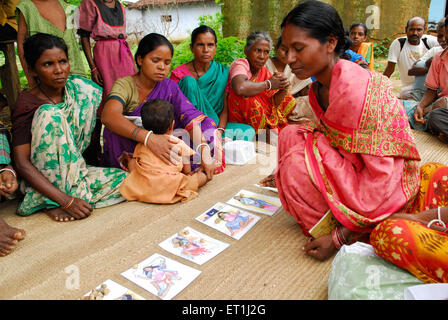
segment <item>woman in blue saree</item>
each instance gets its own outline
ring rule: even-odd
[[[217,49],[217,39],[215,31],[208,26],[202,25],[192,32],[190,48],[194,56],[193,60],[174,69],[171,74],[170,79],[176,82],[187,98],[203,113],[214,120],[218,127],[217,133],[219,138],[226,137],[235,140],[246,140],[251,141],[255,135],[255,131],[250,125],[239,123],[228,123],[227,94],[226,89],[228,81],[229,68],[213,60]]]

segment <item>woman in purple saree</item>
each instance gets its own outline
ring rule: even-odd
[[[152,33],[142,39],[135,55],[135,59],[139,70],[137,74],[119,79],[115,83],[109,94],[102,116],[102,121],[105,126],[103,135],[104,143],[104,156],[107,166],[126,168],[127,163],[126,159],[131,157],[138,142],[143,143],[163,160],[168,163],[175,163],[181,160],[178,149],[172,147],[176,142],[174,137],[154,134],[133,123],[132,119],[140,117],[141,107],[147,101],[153,99],[164,99],[173,104],[175,115],[175,127],[177,133],[181,132],[183,137],[188,133],[188,142],[200,155],[200,161],[195,161],[192,165],[193,170],[201,166],[210,180],[218,169],[212,156],[214,136],[216,129],[216,124],[197,109],[183,94],[175,82],[166,78],[170,70],[173,48],[171,44],[164,36]]]

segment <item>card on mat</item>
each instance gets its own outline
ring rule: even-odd
[[[246,210],[249,210],[271,216],[279,210],[282,206],[279,198],[264,195],[245,190],[240,190],[237,194],[227,201],[228,204],[239,207]]]
[[[201,265],[211,259],[224,250],[229,246],[229,244],[219,241],[197,231],[189,227],[187,227],[172,236],[159,244],[159,246],[171,253]]]
[[[263,186],[258,184],[254,184],[254,186],[255,186],[262,189],[271,191],[277,193],[278,193],[278,189],[276,188]]]
[[[185,265],[159,254],[155,254],[120,275],[135,283],[146,290],[164,300],[170,300],[191,283],[201,272],[200,271]]]
[[[108,279],[96,288],[90,291],[90,292],[83,296],[82,300],[145,300],[144,298],[124,287],[117,283],[113,281]]]
[[[196,218],[196,220],[205,224],[238,240],[252,228],[254,224],[260,220],[260,217],[251,213],[242,210],[223,203],[217,203],[211,208]]]

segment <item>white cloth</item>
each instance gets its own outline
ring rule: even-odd
[[[439,44],[436,37],[429,35],[424,35],[420,41],[419,45],[412,45],[408,42],[407,38],[402,50],[400,52],[400,45],[399,38],[395,39],[392,43],[389,49],[388,61],[398,64],[398,69],[400,74],[400,78],[403,86],[409,86],[414,83],[415,77],[413,76],[409,76],[408,72],[416,61],[423,57],[425,53],[429,51],[426,47],[422,40],[423,38],[427,38],[427,43],[430,48],[439,46]]]
[[[286,77],[287,77],[290,83],[290,91],[292,95],[294,95],[307,86],[312,83],[312,82],[311,78],[310,78],[303,80],[298,79],[292,71],[289,65],[286,65],[284,70],[283,72],[285,76]],[[268,70],[273,74],[278,71],[275,65],[271,59],[270,57],[265,65]]]
[[[439,44],[439,46],[431,48],[430,50],[426,52],[422,58],[420,58],[420,61],[426,62],[428,60],[432,58],[438,53],[444,50],[443,49]]]

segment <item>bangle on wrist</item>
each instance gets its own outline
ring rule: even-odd
[[[221,130],[223,133],[225,130],[225,128],[221,128],[219,127],[215,130]]]
[[[345,244],[343,240],[340,235],[339,228],[340,227],[336,227],[336,228],[332,230],[331,235],[331,236],[333,243],[338,250]]]
[[[12,173],[17,180],[17,175],[15,171],[15,170],[5,167],[7,168],[0,169],[0,173],[6,171],[8,171]]]
[[[271,90],[272,88],[272,84],[270,80],[266,80],[265,82],[266,86],[266,90]]]
[[[339,227],[338,230],[340,240],[342,244],[349,244],[349,243],[346,239],[343,233],[343,231],[342,227]]]
[[[210,146],[206,143],[203,143],[199,144],[196,148],[196,153],[199,153],[198,149],[202,146],[204,146],[208,147],[209,151],[211,151]]]
[[[62,207],[63,209],[67,209],[71,206],[75,199],[74,197],[71,197],[71,199],[67,204]]]
[[[147,142],[149,138],[149,136],[154,132],[152,131],[148,131],[148,132],[145,138],[144,142],[144,146],[147,146]]]
[[[97,70],[97,69],[96,65],[94,68],[92,68],[90,72],[92,73]]]

